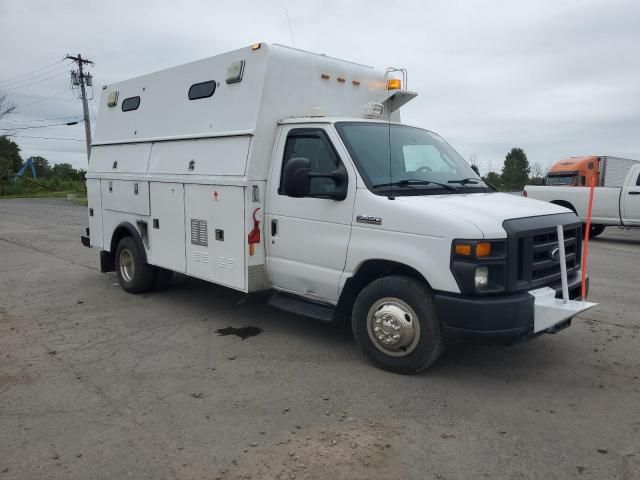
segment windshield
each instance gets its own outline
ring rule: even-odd
[[[338,122],[336,127],[368,188],[378,194],[392,189],[396,194],[457,193],[480,192],[489,190],[487,186],[461,156],[439,136],[426,130],[400,125],[366,122]]]
[[[546,185],[567,185],[574,186],[576,176],[573,174],[569,175],[549,175],[546,180]]]

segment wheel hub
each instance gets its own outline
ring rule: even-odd
[[[119,260],[120,272],[122,276],[125,281],[129,282],[133,279],[134,275],[134,271],[135,267],[132,253],[126,248],[121,251]]]
[[[403,356],[409,354],[417,345],[420,335],[419,323],[416,315],[409,305],[398,299],[387,298],[376,302],[369,311],[368,328],[369,335],[376,348],[389,355],[396,356]]]

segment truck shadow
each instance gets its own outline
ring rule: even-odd
[[[188,306],[188,317],[199,318],[206,312],[213,312],[206,319],[212,336],[231,329],[259,329],[262,334],[257,337],[262,342],[276,334],[282,339],[274,344],[296,345],[297,355],[302,347],[305,355],[319,359],[330,353],[332,363],[343,362],[359,368],[368,363],[359,350],[352,336],[350,324],[346,322],[330,324],[279,310],[268,305],[268,300],[272,292],[261,292],[248,295],[193,278],[177,276],[169,290],[148,294],[158,298],[165,297],[167,302]],[[528,342],[508,346],[500,341],[465,339],[452,339],[447,342],[447,347],[441,358],[432,367],[418,376],[427,379],[445,378],[467,383],[471,375],[474,384],[479,378],[512,379],[521,375],[531,375],[532,371],[550,369],[563,364],[562,358],[570,354],[562,349],[557,342],[547,341],[542,337]],[[248,337],[247,342],[258,341]]]

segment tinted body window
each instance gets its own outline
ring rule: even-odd
[[[297,129],[289,132],[285,147],[282,167],[284,168],[290,159],[301,157],[310,159],[311,172],[316,173],[329,173],[337,169],[339,162],[338,156],[328,138],[323,130],[313,129]],[[336,190],[335,180],[328,178],[312,178],[311,183],[310,196],[321,196]]]
[[[138,96],[134,96],[136,97],[131,97],[124,99],[122,103],[122,107],[121,107],[123,112],[130,111],[138,109],[138,108],[140,104],[140,97]]]
[[[211,97],[214,93],[216,89],[216,82],[212,80],[195,84],[191,86],[189,90],[188,95],[189,100],[194,100],[198,99]]]

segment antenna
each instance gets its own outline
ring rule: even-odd
[[[290,20],[287,9],[288,8],[284,7],[284,10],[288,25],[290,35],[291,39],[292,46],[295,47],[295,43]]]

